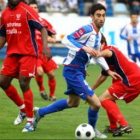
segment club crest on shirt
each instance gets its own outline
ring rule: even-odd
[[[16,14],[16,20],[20,20],[21,14]]]

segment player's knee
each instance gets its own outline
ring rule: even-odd
[[[71,107],[78,107],[80,103],[79,101],[68,101],[68,106]]]
[[[1,80],[0,81],[0,87],[3,89],[7,89],[10,85],[10,83],[4,80],[5,81]]]
[[[37,74],[38,77],[42,77],[43,75],[43,71],[38,71]]]
[[[55,74],[53,73],[48,73],[48,78],[50,79],[54,79],[55,78]]]
[[[29,88],[29,84],[27,82],[23,81],[19,81],[20,87],[23,92],[26,92]]]

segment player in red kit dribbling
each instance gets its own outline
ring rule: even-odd
[[[51,54],[50,53],[47,49],[47,39],[43,36],[47,36],[46,30],[44,26],[44,24],[42,20],[34,10],[20,0],[8,0],[8,5],[2,13],[1,16],[0,37],[0,49],[1,49],[7,41],[7,48],[6,53],[7,55],[5,59],[1,70],[0,81],[0,86],[5,92],[8,97],[19,107],[20,111],[20,112],[17,118],[15,119],[14,124],[17,125],[21,123],[27,115],[27,122],[25,128],[21,131],[24,132],[30,132],[35,130],[32,126],[33,120],[33,94],[30,88],[30,82],[31,78],[35,76],[35,71],[36,67],[37,59],[39,55],[38,51],[38,47],[35,38],[35,29],[38,29],[41,33],[43,41],[44,54],[46,54],[46,57],[51,58]],[[20,87],[23,93],[24,100],[22,100],[18,93],[16,89],[11,83],[13,79],[14,78],[18,78],[19,80]]]

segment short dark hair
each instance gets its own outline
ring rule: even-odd
[[[94,15],[94,13],[98,10],[102,10],[106,11],[105,5],[104,7],[103,5],[99,3],[95,3],[91,6],[90,10],[90,14],[93,15]]]
[[[104,37],[103,33],[101,33],[102,37],[101,38],[101,44],[104,43],[105,43],[106,46],[107,44],[107,42],[105,36]]]
[[[131,12],[130,14],[130,18],[132,15],[136,15],[139,16],[139,13],[137,12]]]
[[[30,3],[29,1],[28,5],[32,4],[36,4],[38,7],[38,4],[36,0],[30,0]]]

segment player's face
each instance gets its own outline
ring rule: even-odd
[[[138,23],[138,15],[131,15],[131,20],[132,24],[134,24]]]
[[[95,15],[91,15],[91,16],[93,23],[97,30],[101,30],[99,29],[104,25],[106,14],[105,16],[105,11],[103,10],[98,10],[93,14]]]
[[[9,3],[13,5],[17,5],[20,1],[21,0],[8,0]]]
[[[38,13],[39,11],[37,4],[30,4],[29,6],[32,8]]]

